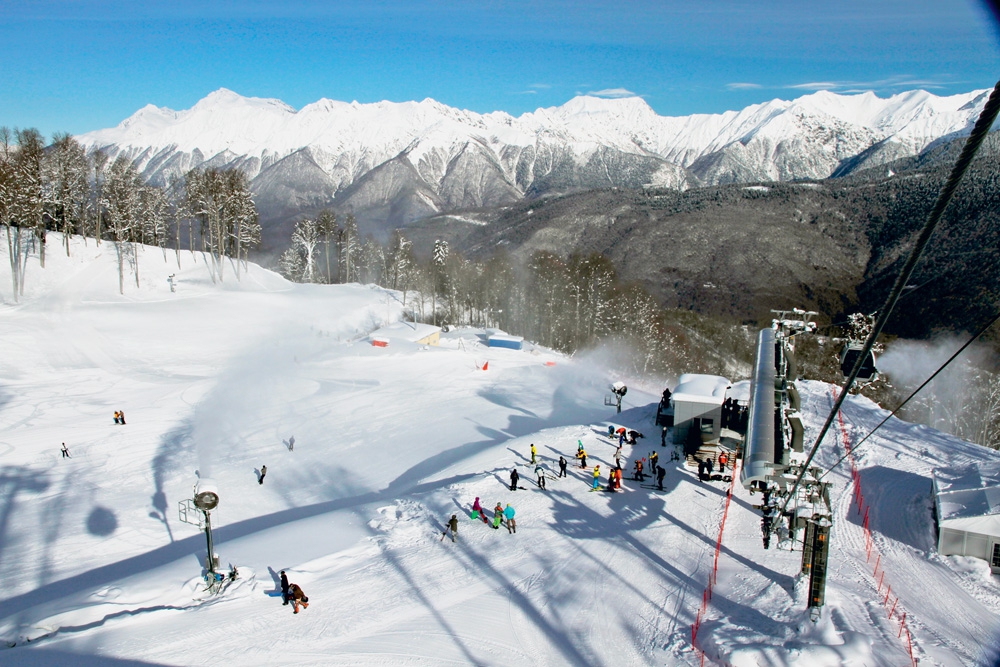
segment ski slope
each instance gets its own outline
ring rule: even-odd
[[[401,316],[400,295],[372,287],[296,285],[251,264],[240,282],[228,268],[224,283],[213,284],[201,255],[140,252],[141,281],[120,294],[113,246],[74,239],[70,258],[51,234],[44,271],[30,259],[24,298],[15,305],[7,282],[0,293],[0,665],[430,665],[699,664],[690,633],[712,566],[727,486],[701,483],[662,448],[652,422],[660,387],[611,374],[597,364],[529,346],[523,351],[486,348],[480,330],[445,333],[438,348],[394,341],[387,349],[370,347],[365,334]],[[909,656],[883,610],[866,559],[863,530],[853,509],[849,472],[844,466],[832,474],[836,513],[826,606],[819,624],[807,620],[799,552],[762,548],[756,502],[737,486],[726,522],[717,584],[698,638],[709,662],[736,665],[903,665]],[[930,471],[995,458],[997,454],[924,427],[891,420],[858,455],[874,533],[891,583],[905,609],[920,665],[996,664],[1000,629],[1000,587],[984,561],[935,554]],[[573,465],[578,439],[606,474],[617,444],[605,436],[609,422],[637,429],[648,436],[625,450],[630,463],[656,449],[668,471],[662,493],[625,478],[623,493],[590,492],[592,474]],[[204,591],[204,533],[178,519],[177,502],[188,497],[200,476],[217,482],[222,500],[214,516],[216,552],[241,575],[218,596]],[[800,387],[810,440],[833,402],[829,385],[805,381]],[[468,517],[476,496],[489,511],[498,502],[516,507],[518,531],[494,530]],[[857,440],[885,415],[864,398],[846,402],[844,424]],[[310,607],[296,615],[275,596],[280,569],[310,597]],[[602,404],[607,385],[618,378],[630,385],[621,416]],[[529,450],[533,442],[550,473],[546,492],[536,488]],[[829,464],[843,453],[838,433],[818,457]],[[440,537],[452,513],[461,520],[457,543]],[[509,470],[519,468],[523,490],[509,491]],[[571,461],[567,478],[555,478],[560,453]],[[113,424],[113,411],[124,410],[127,426]],[[63,441],[73,458],[60,458]]]

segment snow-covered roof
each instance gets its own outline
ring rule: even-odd
[[[934,482],[936,498],[939,510],[940,526],[987,534],[1000,534],[1000,461],[980,463],[959,469],[938,469],[934,471]]]
[[[712,375],[684,374],[679,377],[679,382],[673,392],[672,398],[674,401],[704,403],[720,405],[725,401],[726,392],[730,385],[730,381],[724,377]]]
[[[523,342],[524,338],[519,336],[515,336],[507,334],[496,333],[489,336],[489,340],[498,341]]]
[[[429,336],[441,331],[440,327],[422,323],[402,322],[397,322],[392,324],[385,326],[370,334],[370,338],[386,338],[392,340],[404,340],[413,342],[417,342],[424,339]]]

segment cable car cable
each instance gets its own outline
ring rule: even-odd
[[[1000,81],[998,81],[985,105],[956,162],[948,179],[939,192],[939,196],[893,286],[866,341],[825,422],[790,490],[781,509],[783,515],[811,462],[856,379],[878,336],[884,327],[944,212],[975,155],[1000,112]]]
[[[964,344],[929,377],[906,398],[863,438],[846,453],[830,466],[828,470],[818,477],[817,481],[821,480],[832,471],[849,456],[857,452],[866,441],[882,426],[900,410],[925,387],[932,381],[969,346],[1000,320],[1000,312],[983,327]]]

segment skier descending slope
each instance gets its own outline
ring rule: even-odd
[[[508,531],[512,534],[516,532],[515,509],[508,503],[503,511],[503,514],[506,519]]]

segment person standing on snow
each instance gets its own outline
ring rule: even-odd
[[[69,451],[66,445],[66,443],[62,443],[61,454],[62,454],[62,458],[71,458]]]
[[[544,490],[545,488],[545,469],[540,463],[536,465],[534,470],[537,478],[537,483],[539,487]]]
[[[655,472],[658,464],[658,454],[655,450],[650,453],[649,460],[649,464],[650,462],[649,468],[651,472]]]
[[[282,595],[283,605],[289,605],[289,584],[287,576],[283,569],[280,573],[280,583]]]
[[[120,420],[120,425],[125,425],[125,421],[124,412],[122,411],[118,411],[118,415]]]
[[[485,513],[480,503],[480,498],[476,497],[473,505],[473,509],[471,518],[474,519],[481,518],[484,524],[488,524],[489,523],[486,517],[485,518]]]
[[[623,446],[619,445],[616,450],[614,456],[616,467],[621,468],[622,447]]]
[[[665,474],[665,469],[661,466],[657,465],[656,470],[656,474],[658,490],[663,491],[663,481]]]
[[[289,438],[288,444],[288,448],[290,452],[293,451],[295,440],[294,435]]]
[[[530,447],[531,459],[530,463],[533,465],[537,463],[537,451],[535,445],[532,443]]]
[[[266,465],[262,465],[261,467],[259,479],[258,481],[260,485],[262,485],[267,471]]]
[[[565,477],[566,475],[567,462],[563,456],[559,456],[559,466],[560,470],[559,477]]]
[[[504,515],[504,509],[499,501],[494,509],[494,519],[492,525],[493,529],[497,529],[503,519]]]
[[[454,544],[456,540],[458,526],[458,522],[457,515],[453,514],[451,518],[447,523],[446,528],[442,535],[442,541],[449,531],[450,530],[452,534],[451,538]]]
[[[517,490],[518,485],[519,477],[516,467],[511,470],[510,477],[511,482],[510,489],[512,491]]]
[[[512,534],[516,532],[515,509],[508,503],[503,511],[503,515],[506,519],[508,531]]]
[[[587,466],[587,456],[586,451],[582,449],[578,451],[577,458],[581,460],[580,467],[581,469],[585,469]]]
[[[593,481],[592,491],[597,489],[599,485],[600,477],[600,465],[596,464],[594,468]]]

